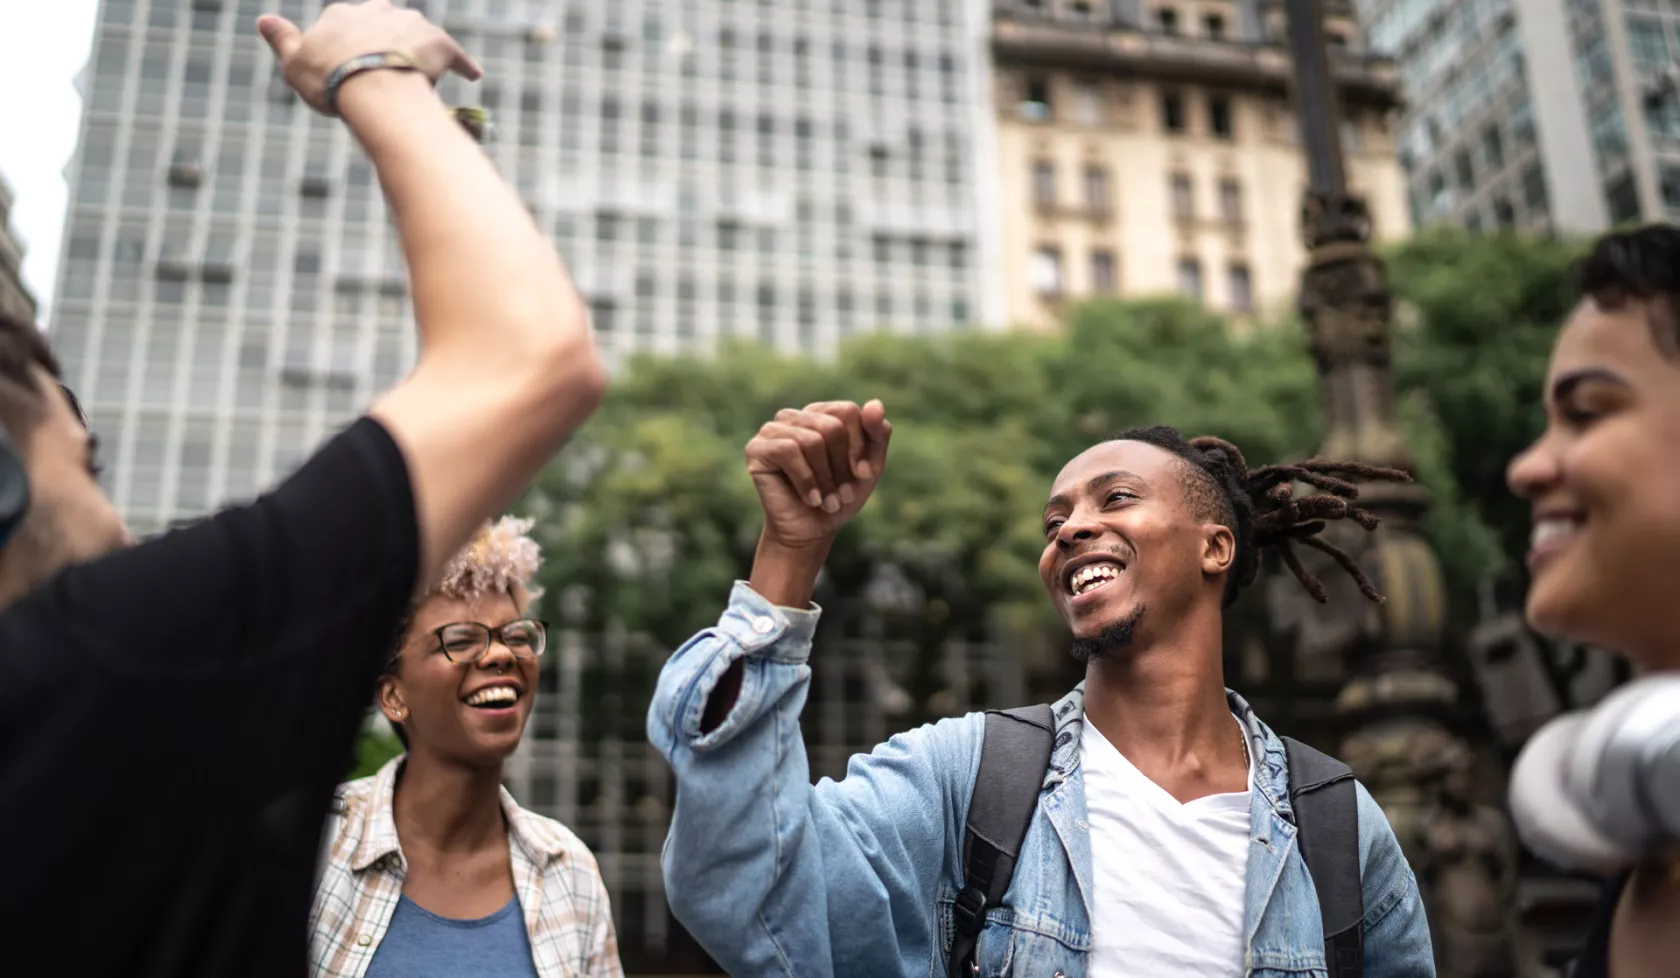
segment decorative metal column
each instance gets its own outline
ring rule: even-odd
[[[1507,976],[1515,973],[1513,896],[1518,854],[1503,814],[1483,791],[1494,779],[1461,733],[1468,709],[1444,662],[1445,592],[1438,561],[1416,527],[1430,500],[1422,486],[1380,483],[1363,487],[1362,502],[1384,517],[1377,533],[1343,532],[1336,536],[1387,593],[1387,604],[1376,608],[1361,600],[1345,577],[1328,571],[1320,577],[1332,591],[1332,603],[1289,610],[1299,658],[1339,661],[1345,679],[1335,709],[1348,730],[1340,753],[1382,805],[1424,889],[1441,976]],[[1349,190],[1340,142],[1341,106],[1323,26],[1323,0],[1283,0],[1295,70],[1295,97],[1309,178],[1301,219],[1310,258],[1302,277],[1299,305],[1319,374],[1325,433],[1322,455],[1415,471],[1415,459],[1398,426],[1391,356],[1392,301],[1381,262],[1370,248],[1371,219],[1365,201]]]

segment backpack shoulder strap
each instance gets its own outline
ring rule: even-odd
[[[950,978],[969,978],[986,909],[999,903],[1007,890],[1048,768],[1054,737],[1054,722],[1050,705],[1043,704],[1006,711],[990,711],[986,714],[981,758],[968,810],[963,841],[964,883],[953,908],[953,937],[948,962]]]
[[[1363,972],[1363,909],[1357,796],[1354,775],[1348,765],[1292,738],[1283,737],[1287,757],[1289,793],[1296,819],[1299,847],[1315,887],[1323,925],[1327,967],[1330,978],[1359,978]]]

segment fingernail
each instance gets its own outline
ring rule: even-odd
[[[854,472],[859,479],[868,479],[873,477],[872,466],[866,461],[859,461],[854,467]]]
[[[832,494],[825,497],[822,504],[824,510],[830,513],[834,513],[838,511],[840,507],[840,501]]]
[[[820,507],[823,501],[821,493],[817,490],[813,489],[808,493],[807,498],[808,504],[814,507]]]
[[[839,495],[842,502],[848,505],[855,501],[856,496],[854,491],[849,484],[843,484],[839,489]]]

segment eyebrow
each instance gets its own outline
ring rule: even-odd
[[[1610,369],[1603,367],[1588,367],[1571,371],[1558,378],[1553,384],[1550,396],[1552,402],[1556,403],[1566,401],[1574,391],[1584,384],[1595,382],[1606,383],[1625,388],[1630,386],[1624,378]]]
[[[1141,483],[1146,481],[1136,474],[1126,470],[1115,470],[1094,476],[1085,483],[1086,492],[1094,492],[1105,484],[1121,479],[1126,479]],[[1043,511],[1047,512],[1056,507],[1069,505],[1071,501],[1067,493],[1060,493],[1051,496]]]

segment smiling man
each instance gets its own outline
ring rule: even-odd
[[[972,973],[991,976],[1326,975],[1327,964],[1317,896],[1298,842],[1285,746],[1222,681],[1222,611],[1257,575],[1263,548],[1274,547],[1315,597],[1325,592],[1288,549],[1295,542],[1331,553],[1371,599],[1381,599],[1351,560],[1317,535],[1327,520],[1351,518],[1370,530],[1376,519],[1351,505],[1354,479],[1403,478],[1401,473],[1322,461],[1250,470],[1235,446],[1156,427],[1126,432],[1071,459],[1052,483],[1043,516],[1042,584],[1072,634],[1071,652],[1086,665],[1086,681],[1053,707],[1054,745],[1006,893],[986,909]],[[665,666],[650,713],[648,733],[677,773],[678,799],[663,861],[668,894],[676,916],[733,975],[948,975],[964,877],[965,840],[987,721],[977,713],[914,730],[852,760],[845,780],[811,783],[798,723],[811,672],[807,662],[819,610],[809,600],[834,535],[863,506],[884,468],[890,429],[880,402],[819,404],[779,413],[747,446],[747,461],[766,516],[750,581],[738,584],[719,623],[686,643]],[[1414,878],[1379,807],[1361,787],[1355,790],[1357,825],[1336,826],[1356,847],[1363,912],[1354,916],[1367,977],[1434,975],[1430,941]],[[1298,497],[1296,482],[1326,491]]]

